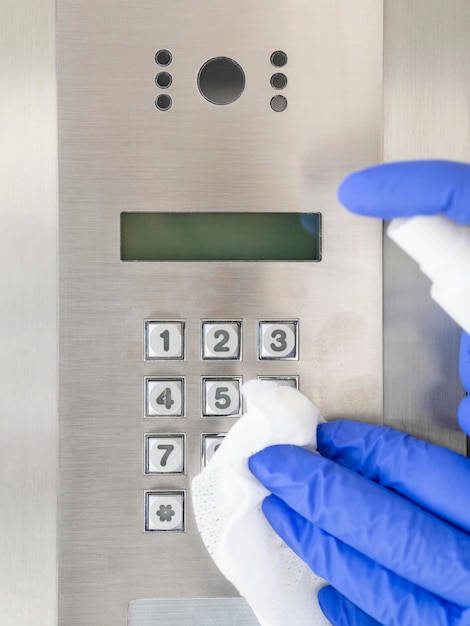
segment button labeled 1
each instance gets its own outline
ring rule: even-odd
[[[184,378],[167,379],[151,378],[145,378],[145,417],[183,417],[184,413]]]
[[[223,416],[232,417],[239,417],[241,413],[241,377],[235,377],[231,378],[202,378],[203,391],[202,395],[203,401],[202,413],[203,417]]]
[[[277,322],[265,321],[259,322],[259,359],[276,360],[276,359],[289,360],[297,360],[298,356],[297,342],[298,336],[298,321],[281,321]]]
[[[166,435],[168,434],[145,434],[145,474],[179,473],[183,474],[185,471],[184,463],[185,459],[184,440],[184,434]]]
[[[181,532],[185,530],[184,515],[184,491],[172,492],[145,492],[145,531],[179,531]]]
[[[145,360],[182,360],[184,357],[184,330],[185,324],[181,321],[145,321]]]

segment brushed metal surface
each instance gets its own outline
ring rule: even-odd
[[[409,159],[436,158],[470,161],[470,59],[468,53],[470,45],[470,4],[464,0],[453,0],[443,3],[438,0],[390,0],[385,3],[384,126],[384,157],[386,161]],[[384,239],[384,368],[385,372],[384,407],[385,423],[466,454],[466,438],[457,425],[456,409],[464,393],[458,377],[458,358],[460,330],[429,297],[430,284],[411,260],[392,243]]]
[[[382,4],[368,0],[360,12],[349,1],[249,2],[208,2],[202,9],[199,3],[142,0],[138,5],[119,0],[112,6],[101,0],[90,6],[78,0],[58,2],[60,271],[60,479],[59,512],[59,624],[66,626],[125,624],[129,601],[140,598],[187,598],[237,596],[208,557],[197,535],[189,498],[186,503],[187,530],[183,533],[143,533],[143,490],[189,491],[190,479],[200,468],[200,433],[225,432],[235,420],[200,417],[201,376],[299,375],[300,387],[316,401],[326,418],[340,416],[382,422],[382,225],[347,214],[335,200],[337,186],[346,172],[381,159]],[[119,229],[121,211],[321,211],[323,222],[323,260],[319,263],[158,263],[120,262]],[[242,97],[229,106],[216,106],[201,97],[195,79],[204,62],[219,55],[236,59],[247,77]],[[188,472],[186,476],[143,476],[143,432],[186,432]],[[186,419],[143,421],[144,376],[186,376]],[[243,320],[243,360],[239,362],[203,362],[200,358],[201,319]],[[143,331],[145,319],[186,320],[186,361],[143,362]],[[257,361],[256,331],[258,319],[299,320],[299,361]],[[276,49],[287,52],[288,106],[283,114],[271,111],[270,56]],[[163,47],[172,51],[172,107],[167,113],[156,110],[155,53]]]
[[[56,518],[57,484],[57,352],[56,327],[57,291],[57,190],[56,107],[54,39],[54,3],[49,0],[19,1],[0,0],[0,398],[0,624],[7,626],[52,626],[57,623]]]

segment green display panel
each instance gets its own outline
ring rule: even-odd
[[[262,213],[240,212],[236,213],[222,212],[213,213],[167,212],[158,213],[124,212],[121,216],[121,260],[126,261],[321,261],[321,215],[317,213]]]

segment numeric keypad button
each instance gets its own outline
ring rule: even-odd
[[[299,389],[299,377],[295,375],[291,376],[268,376],[258,375],[257,378],[258,380],[271,381],[281,386],[286,386],[290,387],[294,389]]]
[[[260,321],[258,325],[258,354],[260,360],[298,360],[298,321],[293,320],[291,321]]]
[[[145,360],[184,360],[184,341],[185,323],[182,321],[145,321]]]
[[[145,434],[145,474],[165,474],[169,473],[176,474],[185,474],[185,438],[184,434]]]
[[[241,414],[241,377],[221,378],[214,378],[204,377],[202,380],[202,417],[239,417]]]
[[[185,529],[185,513],[184,509],[185,501],[185,495],[184,491],[159,491],[151,492],[145,492],[145,532],[155,532],[176,531],[183,532]]]
[[[184,417],[184,378],[150,378],[145,378],[145,417],[151,418],[180,417]]]
[[[241,360],[241,322],[235,321],[202,321],[202,360]]]
[[[217,434],[201,434],[201,468],[202,470],[213,457],[222,443],[225,437],[225,434]]]

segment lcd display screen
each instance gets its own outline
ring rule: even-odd
[[[204,212],[157,212],[153,213],[135,212],[122,212],[121,217],[121,260],[126,261],[321,261],[321,213]]]

